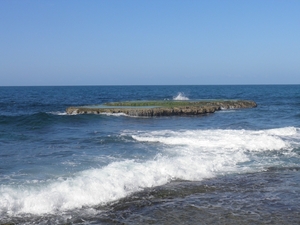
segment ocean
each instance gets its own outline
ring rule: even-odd
[[[84,86],[0,87],[0,224],[300,224],[300,85],[214,85],[200,86]],[[172,100],[235,99],[254,100],[257,104],[257,108],[225,110],[199,116],[141,117],[131,117],[120,114],[87,115],[66,115],[66,107],[100,104],[108,102],[138,100]]]

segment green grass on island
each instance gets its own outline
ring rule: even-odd
[[[102,105],[108,106],[119,107],[117,106],[136,107],[141,107],[145,106],[145,107],[149,106],[164,107],[175,107],[194,106],[200,106],[209,105],[218,102],[224,102],[222,103],[228,102],[232,102],[234,101],[217,100],[189,101],[175,101],[170,100],[166,101],[132,101],[120,102],[116,102],[106,103]]]
[[[224,109],[228,109],[249,108],[256,107],[256,103],[252,101],[244,100],[212,100],[190,101],[179,101],[169,100],[167,101],[133,101],[117,102],[105,103],[101,105],[84,106],[74,107],[70,107],[66,110],[68,114],[81,114],[88,113],[86,114],[94,113],[98,114],[101,113],[124,113],[129,115],[142,116],[158,116],[181,115],[195,115],[207,113],[212,113],[216,111]]]

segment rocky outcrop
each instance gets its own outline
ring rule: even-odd
[[[199,115],[209,113],[213,113],[220,110],[227,109],[231,109],[252,108],[257,106],[254,101],[238,100],[223,100],[221,101],[207,101],[189,102],[179,103],[181,104],[172,103],[167,105],[165,101],[162,101],[161,104],[159,102],[155,102],[156,105],[147,104],[147,107],[139,107],[135,101],[134,106],[127,106],[131,104],[129,104],[125,107],[121,105],[124,103],[114,104],[114,107],[110,107],[103,105],[100,107],[95,106],[95,107],[90,106],[88,107],[70,107],[66,109],[67,114],[102,114],[107,113],[111,114],[118,113],[123,113],[130,116],[154,117],[161,116],[180,116]]]

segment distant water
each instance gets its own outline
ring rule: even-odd
[[[103,86],[49,87],[0,87],[0,223],[25,224],[207,224],[300,224],[300,85],[269,85],[249,86]],[[185,117],[165,117],[143,118],[125,116],[121,114],[91,115],[66,115],[65,111],[66,107],[99,104],[115,101],[142,100],[169,100],[183,100],[214,99],[244,99],[257,101],[258,107],[253,109],[227,110],[201,116]]]

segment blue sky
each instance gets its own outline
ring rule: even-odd
[[[66,0],[1,0],[0,5],[0,86],[13,85],[148,85],[209,84],[300,84],[300,0],[214,0],[205,1],[195,0]]]

